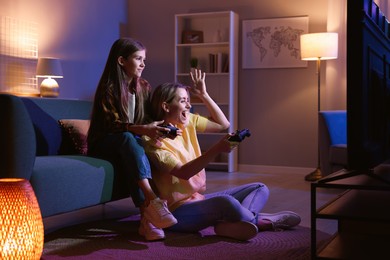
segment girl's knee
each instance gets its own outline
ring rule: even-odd
[[[139,138],[135,136],[131,133],[128,132],[124,133],[123,133],[121,137],[122,138],[121,143],[121,149],[122,149],[126,152],[133,152],[139,154],[145,154],[144,148],[143,147],[140,143],[138,139]]]

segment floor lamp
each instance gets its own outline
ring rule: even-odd
[[[326,32],[322,33],[316,33],[304,34],[300,36],[301,59],[308,61],[317,61],[318,91],[318,109],[317,118],[318,130],[319,128],[319,119],[318,119],[321,108],[320,102],[321,98],[320,86],[321,82],[320,74],[321,70],[321,60],[337,59],[338,53],[338,34],[330,32]],[[317,167],[314,171],[309,174],[305,176],[305,180],[310,181],[315,181],[320,179],[323,177],[320,168],[320,149],[319,140],[318,141],[318,150]],[[319,139],[319,133],[317,138]]]

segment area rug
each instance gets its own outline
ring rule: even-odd
[[[147,242],[137,232],[139,224],[139,214],[125,218],[112,220],[105,220],[82,224],[62,229],[46,235],[42,259],[60,259],[64,258],[73,259],[173,259],[218,259],[222,260],[237,259],[284,259],[292,259],[296,260],[305,259],[310,259],[310,228],[299,226],[293,229],[280,232],[262,232],[248,242],[242,242],[231,239],[216,236],[212,227],[193,234],[186,233],[166,232],[166,240]],[[317,231],[317,239],[320,245],[330,238],[329,234]]]

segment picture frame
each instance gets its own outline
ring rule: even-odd
[[[250,20],[244,20],[242,26],[242,69],[277,68],[307,67],[307,61],[302,61],[300,57],[300,35],[303,34],[308,33],[308,16],[301,16],[297,17],[277,18]]]
[[[185,44],[199,43],[203,43],[203,31],[198,31],[190,30],[188,31],[183,31],[182,38],[182,43]]]

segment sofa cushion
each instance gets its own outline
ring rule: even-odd
[[[36,140],[36,156],[53,155],[57,155],[59,151],[60,146],[62,139],[62,134],[61,129],[57,121],[49,115],[32,101],[29,99],[22,99],[28,111],[35,130]]]
[[[87,155],[87,136],[90,123],[90,120],[74,119],[62,119],[58,121],[63,131],[63,140],[60,151],[61,154],[78,154]]]
[[[109,162],[91,157],[83,156],[62,156],[59,155],[55,156],[40,156],[36,157],[35,165],[33,171],[30,181],[33,187],[39,204],[41,209],[42,216],[45,217],[99,204],[109,201],[111,198],[114,174],[113,167]]]

